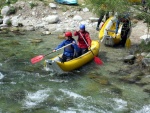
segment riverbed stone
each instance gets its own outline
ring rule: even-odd
[[[137,83],[141,85],[146,85],[150,84],[150,75],[145,75],[145,76],[141,78],[141,80]]]
[[[143,87],[144,91],[149,93],[150,95],[150,85],[148,85],[150,84],[146,85]]]
[[[147,67],[149,67],[150,65],[150,58],[143,58],[142,61],[143,65]]]
[[[8,6],[4,6],[1,11],[1,15],[3,16],[7,16],[8,12],[10,9],[10,7]]]
[[[129,55],[125,57],[123,61],[126,63],[130,63],[133,64],[135,59],[136,59],[135,55]]]
[[[43,41],[43,39],[33,39],[32,38],[31,43],[39,43]]]
[[[130,74],[126,76],[121,77],[120,80],[124,81],[125,82],[131,83],[135,83],[139,81],[140,79],[141,81],[141,79],[144,75],[144,73],[140,71],[136,71],[134,72],[133,72]]]

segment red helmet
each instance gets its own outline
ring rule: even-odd
[[[66,32],[65,35],[65,37],[72,37],[72,33],[70,32]]]

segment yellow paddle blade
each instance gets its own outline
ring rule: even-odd
[[[131,41],[130,38],[127,38],[125,45],[126,48],[129,49],[131,45]]]

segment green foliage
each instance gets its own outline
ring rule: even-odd
[[[39,5],[36,3],[31,2],[31,3],[28,4],[30,5],[31,9]]]
[[[143,40],[140,45],[140,47],[141,51],[150,52],[150,41],[147,45]]]
[[[19,0],[0,0],[0,10],[3,6],[12,4],[17,2]]]
[[[7,15],[15,14],[17,10],[15,7],[11,6],[9,12],[8,10]]]
[[[8,20],[6,24],[9,26],[13,25],[12,24],[12,23],[9,19],[9,22]]]
[[[95,14],[99,15],[99,11],[100,13],[102,9],[103,10],[101,7],[103,3],[104,4],[106,5],[106,9],[104,9],[108,11],[112,11],[116,12],[121,13],[129,11],[130,10],[128,10],[131,4],[125,0],[94,0],[94,3],[93,0],[85,0],[86,3],[89,9],[91,9]]]
[[[144,19],[144,15],[142,13],[138,13],[134,18],[139,20],[143,20]]]

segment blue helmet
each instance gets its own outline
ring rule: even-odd
[[[85,25],[83,24],[81,24],[80,27],[81,30],[85,30]]]

